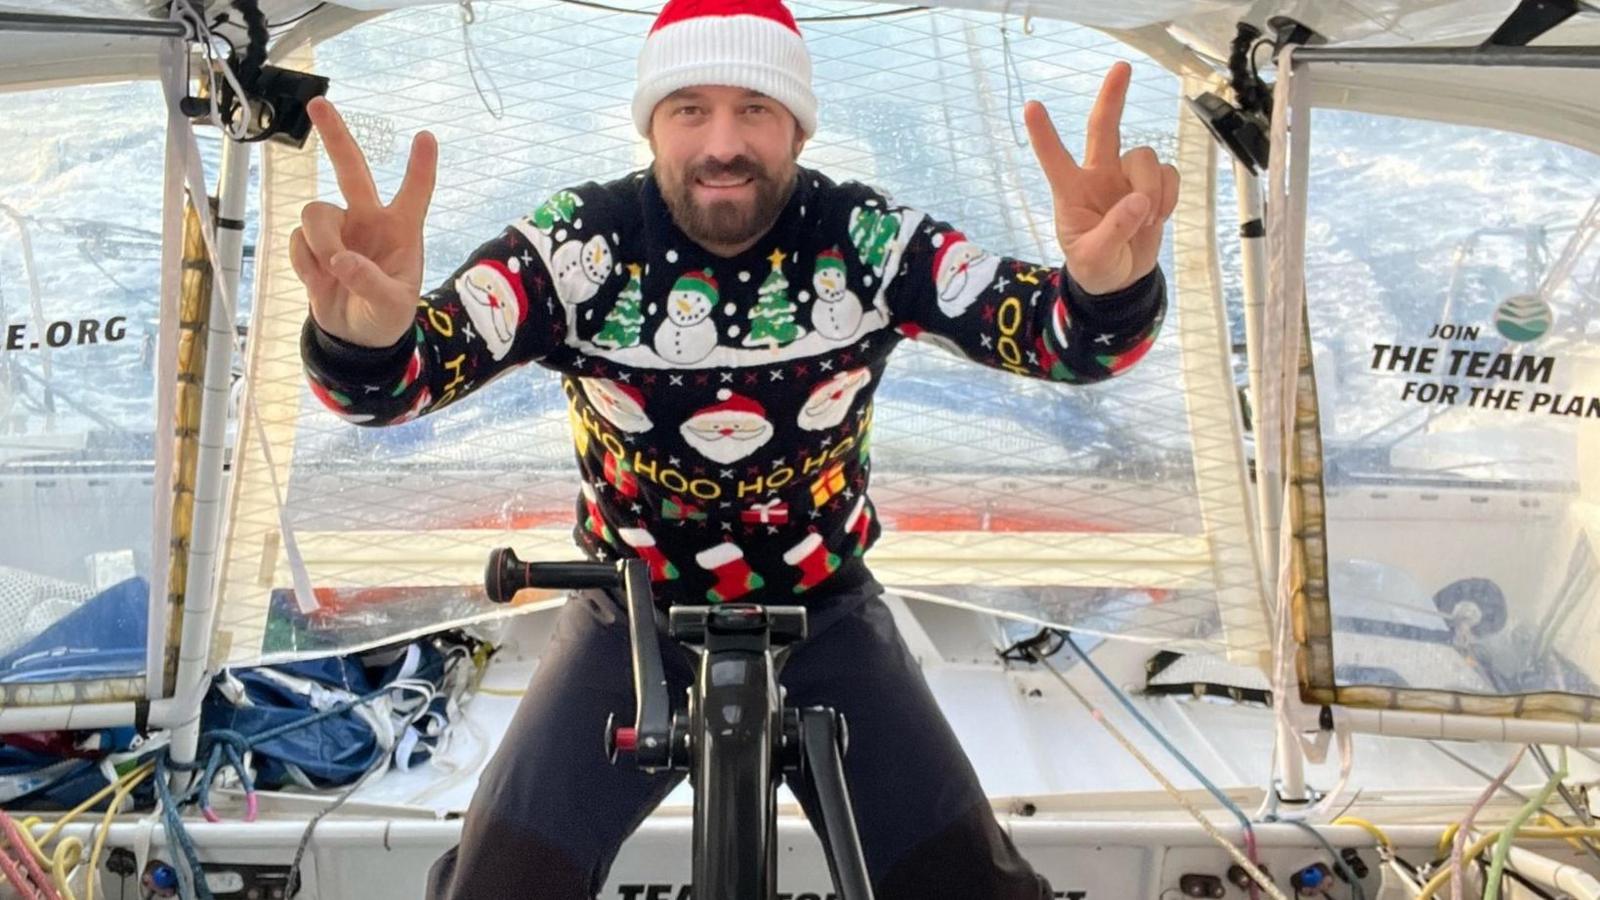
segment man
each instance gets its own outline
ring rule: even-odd
[[[310,109],[349,208],[309,203],[291,242],[291,259],[312,301],[302,347],[313,390],[334,411],[370,425],[397,423],[440,408],[512,367],[535,361],[564,375],[580,472],[577,541],[592,558],[644,557],[662,603],[797,602],[809,608],[812,636],[793,652],[781,676],[793,705],[830,705],[846,715],[852,740],[845,767],[871,878],[880,900],[1050,898],[1052,889],[1016,852],[894,625],[862,556],[880,533],[867,493],[872,397],[893,347],[905,338],[926,340],[980,363],[1035,377],[1083,384],[1127,368],[1150,347],[1164,310],[1164,283],[1156,262],[1164,223],[1177,202],[1177,173],[1145,147],[1121,154],[1117,129],[1131,70],[1113,66],[1090,119],[1084,163],[1069,156],[1039,103],[1024,110],[1030,137],[1052,189],[1065,271],[989,255],[953,229],[858,183],[838,184],[796,162],[817,121],[807,50],[791,15],[778,0],[669,0],[644,44],[632,112],[655,157],[648,172],[562,191],[484,246],[441,287],[421,297],[423,224],[438,154],[431,135],[418,135],[400,192],[383,206],[361,155],[331,105],[319,99]],[[676,782],[606,762],[600,740],[608,712],[633,709],[625,615],[616,597],[594,593],[570,601],[530,688],[466,815],[461,843],[435,864],[428,885],[431,898],[592,898],[601,888],[620,845]],[[688,653],[665,641],[672,696],[693,681]],[[792,788],[814,822],[815,794],[802,783]]]

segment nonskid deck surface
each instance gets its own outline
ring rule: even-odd
[[[1104,795],[1155,793],[1160,787],[1047,671],[1033,666],[1003,663],[995,652],[1004,639],[992,617],[891,595],[887,598],[906,639],[991,798],[1024,798],[1037,808],[1100,815],[1117,805]],[[558,610],[549,608],[512,620],[476,694],[471,699],[440,765],[391,772],[358,791],[350,801],[416,807],[421,815],[464,811],[476,786],[476,774],[503,736],[520,698],[514,695],[537,676],[538,660]],[[1135,697],[1142,711],[1219,786],[1258,798],[1272,750],[1270,709],[1209,700]],[[1390,791],[1477,791],[1482,779],[1424,742],[1359,735],[1352,780],[1366,798]],[[1184,791],[1201,788],[1120,710],[1107,692],[1079,669],[1068,675]],[[1154,652],[1138,645],[1106,641],[1096,652],[1096,660],[1130,692],[1144,682],[1144,661]],[[1484,768],[1500,769],[1508,755],[1497,745],[1452,745],[1452,750]],[[1329,789],[1338,778],[1336,757],[1321,765],[1307,768],[1312,786]],[[689,808],[692,795],[686,783],[667,797],[662,809]],[[1133,807],[1143,819],[1152,810]],[[779,799],[793,804],[785,790]]]

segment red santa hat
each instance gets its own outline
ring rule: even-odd
[[[950,250],[954,247],[968,243],[966,236],[962,232],[953,230],[942,234],[942,241],[938,247],[933,258],[933,273],[936,280],[942,275],[946,258]]]
[[[718,403],[705,407],[694,414],[693,418],[699,418],[703,416],[749,415],[765,420],[765,409],[758,401],[733,392],[726,387],[717,392]]]
[[[608,386],[611,390],[624,396],[642,411],[645,407],[645,399],[641,391],[629,385],[614,381],[611,381]]]
[[[527,318],[528,302],[520,274],[512,272],[507,263],[491,258],[480,261],[477,265],[490,270],[496,275],[505,281],[512,291],[518,305],[516,323],[523,323]]]
[[[639,134],[648,136],[653,110],[660,101],[677,90],[698,85],[734,86],[757,91],[779,101],[794,114],[804,135],[815,134],[817,123],[817,102],[811,88],[811,60],[792,13],[778,0],[668,0],[649,32],[639,59],[632,115]]]

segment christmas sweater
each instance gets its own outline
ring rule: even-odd
[[[443,285],[421,298],[413,330],[392,348],[372,349],[345,343],[306,321],[301,347],[312,391],[330,410],[355,423],[372,426],[404,422],[446,407],[511,368],[535,362],[562,375],[579,472],[575,537],[591,559],[646,559],[660,604],[724,602],[805,603],[859,585],[870,578],[863,557],[881,532],[868,492],[873,399],[892,350],[906,338],[926,342],[974,362],[1030,377],[1082,384],[1122,373],[1150,349],[1166,307],[1160,268],[1115,295],[1086,295],[1062,270],[986,252],[956,230],[859,183],[838,184],[804,167],[777,223],[753,247],[731,259],[710,254],[677,229],[649,172],[562,190],[477,250]]]

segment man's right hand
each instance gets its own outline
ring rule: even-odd
[[[307,109],[333,167],[346,208],[315,200],[302,209],[302,225],[290,234],[290,259],[296,273],[307,288],[314,320],[323,331],[348,342],[373,349],[395,345],[411,328],[419,301],[423,267],[423,225],[436,181],[438,145],[431,133],[422,131],[414,139],[403,183],[390,204],[381,203],[368,163],[333,104],[320,97],[311,101]]]

